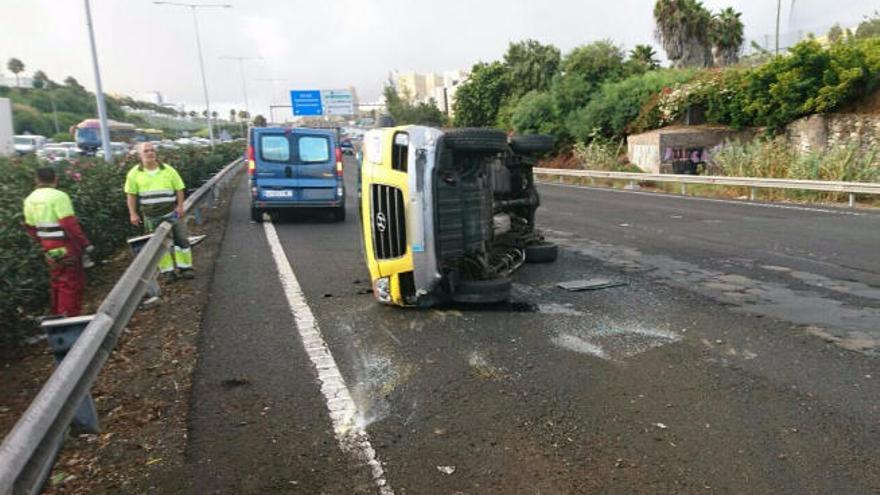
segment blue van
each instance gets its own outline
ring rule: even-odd
[[[342,154],[338,147],[336,133],[332,130],[301,128],[266,127],[249,129],[247,155],[251,197],[251,219],[261,223],[264,210],[290,208],[331,208],[336,221],[345,221],[345,194],[343,178]]]

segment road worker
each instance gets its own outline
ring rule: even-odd
[[[184,223],[184,184],[178,172],[169,165],[159,162],[153,144],[149,142],[144,142],[139,145],[139,153],[141,164],[134,167],[127,174],[124,190],[127,196],[127,204],[131,224],[136,225],[142,224],[147,232],[153,232],[162,221],[171,222],[174,247],[174,257],[169,251],[159,260],[159,271],[166,282],[175,281],[175,262],[181,277],[190,279],[194,277],[191,248]]]
[[[50,273],[50,286],[51,314],[57,316],[76,316],[81,313],[83,291],[86,284],[86,277],[83,262],[84,255],[93,251],[93,246],[83,232],[73,209],[72,202],[66,193],[57,189],[57,175],[52,167],[40,167],[36,173],[36,189],[23,201],[24,217],[24,226],[28,233],[39,242],[44,252]]]

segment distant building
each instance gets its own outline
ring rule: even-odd
[[[469,78],[469,72],[461,69],[447,70],[442,73],[418,73],[414,72],[396,73],[393,78],[398,94],[404,99],[413,104],[433,102],[440,110],[452,115],[452,110],[455,94],[459,86]]]
[[[142,94],[141,100],[158,105],[163,105],[165,102],[162,93],[158,91],[153,91]]]
[[[4,74],[0,74],[0,86],[16,87],[25,88],[33,88],[33,79],[24,75],[20,75],[17,81],[15,76],[11,74],[9,75]]]

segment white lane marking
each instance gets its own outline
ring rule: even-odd
[[[743,200],[730,200],[692,196],[681,196],[672,194],[643,191],[625,190],[568,184],[563,184],[539,181],[540,185],[589,190],[618,193],[647,195],[670,199],[701,201],[738,205],[783,209],[823,213],[854,216],[866,216],[871,217],[875,215],[869,214],[857,212],[790,205],[763,203],[759,203]]]
[[[307,354],[316,370],[338,443],[342,451],[368,466],[375,484],[379,488],[379,495],[395,495],[386,479],[385,473],[367,434],[358,422],[358,412],[349,390],[322,335],[316,320],[306,300],[289,261],[282,247],[273,224],[267,220],[264,224],[264,229],[292,315]]]

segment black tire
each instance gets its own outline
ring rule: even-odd
[[[510,138],[510,147],[515,153],[530,154],[540,154],[547,153],[553,150],[555,140],[553,136],[549,135],[515,135]]]
[[[333,213],[333,217],[335,221],[340,222],[344,222],[346,217],[346,213],[345,206],[344,205],[334,208]]]
[[[510,296],[512,282],[509,277],[503,277],[501,278],[486,280],[461,280],[457,283],[451,296],[453,301],[463,303],[486,304],[497,303],[507,301]]]
[[[558,246],[551,243],[541,243],[528,246],[525,249],[525,261],[528,263],[546,263],[555,261],[558,257]]]
[[[263,210],[252,206],[250,209],[251,220],[256,223],[263,223]]]
[[[453,150],[483,152],[503,152],[507,150],[507,135],[502,131],[494,129],[474,128],[462,128],[460,129],[452,129],[444,132],[444,142],[447,147]]]

